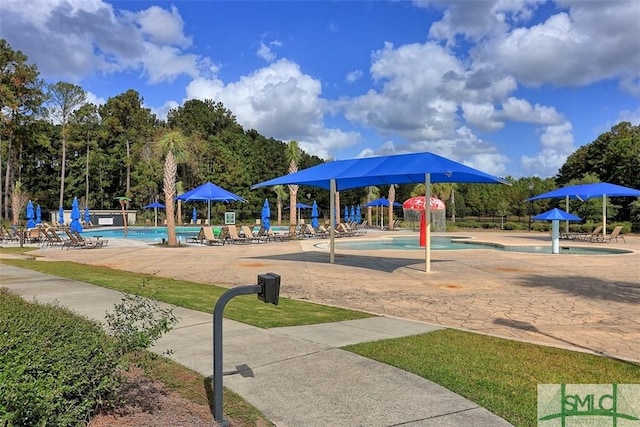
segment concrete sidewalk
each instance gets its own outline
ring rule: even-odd
[[[506,426],[510,424],[474,403],[436,384],[404,371],[339,349],[343,345],[430,332],[440,327],[423,323],[386,317],[309,326],[262,329],[225,319],[223,329],[224,371],[232,374],[224,376],[224,385],[254,405],[279,427],[318,426]],[[36,299],[41,302],[55,302],[89,318],[103,322],[105,312],[113,310],[113,305],[121,300],[120,292],[9,266],[1,265],[0,286],[9,288],[27,300]],[[205,376],[212,374],[212,314],[177,308],[173,311],[180,319],[179,325],[156,344],[154,351],[160,353],[171,348],[173,359]]]

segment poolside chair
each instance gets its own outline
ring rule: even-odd
[[[187,243],[198,243],[202,244],[205,237],[204,227],[201,227],[197,236],[190,237],[187,239]]]
[[[244,225],[242,226],[241,227],[241,231],[245,237],[246,237],[251,241],[249,242],[254,242],[258,243],[267,241],[267,236],[261,236],[255,235],[249,226],[245,225]]]
[[[40,228],[36,227],[37,228],[32,228],[28,230],[26,235],[25,238],[29,243],[39,243],[41,234]]]
[[[203,238],[201,242],[210,245],[224,245],[226,233],[223,234],[224,230],[219,237],[216,237],[214,231],[213,227],[209,226],[210,227],[201,227],[201,231],[203,235]]]
[[[240,236],[236,226],[232,224],[226,226],[228,234],[228,236],[227,240],[230,240],[232,244],[233,243],[238,243],[242,244],[251,242],[251,238],[245,237]]]
[[[63,245],[63,249],[65,246],[67,249],[72,248],[76,248],[91,249],[95,248],[102,247],[102,244],[96,241],[89,241],[76,234],[72,231],[68,229],[64,229],[64,232],[68,235],[68,240],[67,244]]]
[[[298,239],[299,237],[297,230],[297,225],[295,224],[291,224],[288,230],[282,237],[283,240],[289,240]]]
[[[42,242],[42,246],[46,245],[51,246],[55,246],[59,245],[63,248],[67,246],[71,242],[67,239],[64,239],[57,234],[57,230],[54,228],[44,228],[43,231],[44,240]]]
[[[70,230],[70,232],[76,239],[80,243],[89,245],[93,247],[102,247],[108,245],[109,241],[104,239],[101,240],[97,237],[94,239],[90,237],[84,237],[78,232],[74,230]]]
[[[595,236],[595,240],[590,240],[593,242],[605,243],[609,243],[611,242],[614,238],[617,244],[618,240],[618,239],[622,239],[626,245],[626,241],[624,237],[620,234],[623,228],[622,226],[616,226],[613,230],[611,234],[604,236],[605,235],[600,235],[596,237]]]
[[[580,236],[579,239],[591,242],[594,242],[598,240],[602,235],[602,226],[598,226],[590,233],[586,233]]]

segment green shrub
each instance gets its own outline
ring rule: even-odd
[[[119,359],[115,356],[114,343],[96,322],[90,321],[66,309],[50,304],[28,303],[5,289],[0,290],[0,425],[15,426],[35,425],[48,426],[74,426],[85,422],[98,406],[105,404],[115,398],[116,389],[121,382]]]
[[[503,228],[506,230],[523,230],[525,227],[525,225],[520,223],[512,222],[509,221],[504,223]]]

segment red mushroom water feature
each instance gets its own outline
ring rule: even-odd
[[[423,247],[426,245],[426,231],[427,229],[426,224],[425,207],[426,205],[425,200],[425,196],[417,196],[406,200],[403,204],[403,209],[421,211],[420,220],[420,246]],[[445,210],[445,205],[443,201],[435,197],[430,197],[430,211]]]

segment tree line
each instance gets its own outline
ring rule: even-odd
[[[118,197],[131,199],[130,207],[139,209],[157,198],[164,200],[166,161],[169,150],[175,164],[175,195],[210,181],[246,199],[247,203],[212,204],[212,215],[220,220],[224,210],[233,209],[241,222],[258,218],[265,197],[278,205],[279,210],[298,201],[311,204],[314,199],[328,217],[329,193],[314,187],[264,188],[250,190],[253,184],[322,163],[322,159],[304,152],[295,141],[286,142],[263,136],[254,129],[244,130],[231,111],[220,102],[193,99],[170,111],[166,120],[160,120],[145,106],[142,95],[131,89],[110,98],[102,105],[88,104],[86,90],[68,82],[44,83],[36,67],[22,52],[13,50],[5,40],[0,41],[0,214],[6,222],[15,222],[10,214],[21,211],[28,198],[40,204],[44,211],[70,207],[74,196],[91,209],[112,209],[118,206]],[[557,205],[556,199],[527,203],[526,198],[568,184],[603,181],[640,189],[640,126],[623,121],[573,153],[553,178],[522,177],[518,178],[506,177],[512,186],[471,184],[434,185],[432,193],[448,203],[447,217],[461,219],[468,216],[510,216],[525,217]],[[374,198],[390,196],[399,201],[421,193],[420,184],[357,189],[340,192],[341,206],[361,204]],[[635,215],[633,201],[614,199],[613,219],[628,219]],[[598,217],[598,208],[575,207],[584,215]],[[295,209],[291,210],[289,219],[295,221]]]

